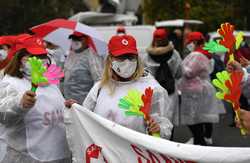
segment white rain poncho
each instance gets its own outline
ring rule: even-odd
[[[0,122],[0,163],[4,157],[6,153],[6,148],[7,146],[5,142],[5,129],[4,124],[3,126]]]
[[[171,135],[172,123],[166,118],[169,110],[169,101],[167,91],[159,85],[155,79],[149,74],[147,76],[143,77],[136,81],[122,82],[115,81],[111,81],[115,86],[115,92],[111,95],[109,90],[106,86],[101,88],[100,87],[100,82],[96,83],[90,91],[83,104],[84,107],[104,117],[121,125],[142,133],[147,133],[143,117],[131,116],[126,116],[124,112],[118,105],[120,99],[127,95],[128,91],[135,89],[143,93],[146,88],[150,86],[154,91],[153,97],[152,104],[151,116],[159,123],[160,127],[160,131],[161,137],[168,139]]]
[[[3,126],[0,122],[0,162],[1,162],[6,152],[6,144],[4,140],[5,134],[4,135],[5,131],[4,124]],[[4,74],[2,70],[0,70],[0,83],[1,81],[4,76]]]
[[[178,84],[178,88],[182,93],[181,97],[180,120],[180,124],[187,125],[191,125],[199,123],[217,123],[219,120],[219,114],[225,112],[222,102],[216,99],[215,94],[216,92],[214,87],[212,86],[209,75],[212,71],[212,67],[210,61],[206,56],[201,53],[197,52],[192,52],[183,60],[182,65],[182,69],[183,75]]]
[[[0,70],[0,82],[4,76],[4,74],[3,70]]]
[[[6,131],[5,141],[8,145],[6,154],[2,163],[41,163],[46,161],[52,163],[70,163],[70,154],[66,138],[65,128],[63,118],[64,100],[58,88],[55,86],[50,85],[45,87],[38,87],[36,94],[36,98],[37,100],[35,106],[28,110],[22,109],[20,102],[24,92],[31,89],[31,84],[29,80],[11,77],[6,75],[0,83],[0,123],[4,124]]]
[[[148,53],[155,56],[163,54],[163,55],[168,52],[173,50],[173,51],[171,58],[167,61],[167,65],[168,64],[176,83],[181,76],[181,64],[182,60],[178,52],[178,51],[175,50],[171,42],[168,46],[157,48],[160,50],[154,50],[154,48],[148,48]],[[179,102],[178,97],[177,88],[175,88],[175,92],[170,95],[169,96],[170,107],[169,110],[168,117],[174,125],[179,125]],[[143,59],[146,69],[147,70],[154,76],[156,76],[156,72],[160,65],[160,63],[158,63],[152,59],[151,58],[149,55],[146,55]]]
[[[64,69],[65,74],[64,81],[63,92],[66,99],[75,99],[80,105],[83,102],[89,91],[93,86],[96,81],[100,80],[103,70],[103,58],[94,53],[91,49],[87,49],[80,53],[70,53],[65,62]]]

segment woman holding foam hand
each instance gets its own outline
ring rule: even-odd
[[[152,134],[159,133],[162,138],[169,138],[171,134],[172,124],[164,115],[168,113],[168,108],[169,108],[167,91],[159,85],[155,79],[149,74],[144,71],[142,64],[138,55],[135,39],[130,35],[123,34],[114,36],[110,39],[108,46],[109,50],[109,54],[107,57],[103,76],[100,82],[96,83],[87,96],[83,104],[84,107],[104,117],[121,125],[139,132]],[[149,119],[145,121],[144,120],[143,116],[127,116],[124,110],[122,101],[126,100],[132,96],[139,97],[136,101],[140,101],[141,96],[136,96],[144,93],[145,89],[151,87],[153,91],[151,110],[149,114]],[[69,108],[75,101],[70,100],[65,103]]]
[[[43,64],[49,64],[50,62],[46,51],[42,41],[38,38],[30,36],[17,44],[17,51],[13,59],[4,70],[5,76],[0,84],[0,123],[4,124],[6,131],[7,152],[2,162],[3,163],[70,163],[71,161],[66,136],[63,118],[64,99],[57,86],[49,85],[44,85],[37,88],[36,92],[31,92],[31,68],[27,61],[29,57],[35,56],[43,61]]]

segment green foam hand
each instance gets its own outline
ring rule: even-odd
[[[129,110],[130,106],[131,108],[131,103],[129,103],[126,99],[122,98],[121,98],[118,105],[121,109]]]
[[[143,101],[141,99],[141,93],[139,91],[135,90],[132,90],[128,91],[128,92],[127,96],[124,97],[119,100],[119,104],[118,105],[120,108],[125,110],[125,114],[128,116],[144,116],[144,115],[140,110],[141,106],[143,106]]]
[[[208,51],[210,53],[224,53],[228,51],[228,49],[222,45],[215,41],[210,41],[206,43],[205,44],[203,48],[203,49]]]
[[[225,84],[227,80],[230,80],[230,76],[228,72],[226,71],[221,71],[223,72],[218,72],[216,75],[217,79],[215,79],[212,81],[213,85],[219,89],[220,90],[216,93],[216,97],[219,99],[224,99],[225,93],[226,95],[229,91],[229,89],[227,88]]]
[[[243,32],[239,32],[236,36],[236,41],[235,45],[236,49],[239,49],[240,45],[243,40],[243,37],[244,33]]]
[[[35,57],[30,57],[28,60],[28,62],[31,67],[31,78],[32,84],[36,86],[41,83],[46,83],[48,82],[47,78],[43,76],[43,72],[44,73],[46,72],[46,68],[43,64],[42,60],[39,59]],[[34,87],[33,89],[32,87],[32,91],[35,91]]]

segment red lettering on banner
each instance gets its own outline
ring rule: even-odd
[[[160,163],[160,161],[157,157],[156,155],[155,157],[155,154],[148,150],[147,151],[147,152],[152,162],[152,163],[156,163],[155,159],[156,160],[157,160],[158,163]]]
[[[148,162],[146,163],[150,163],[150,160],[143,155],[143,151],[139,148],[136,146],[132,144],[131,145],[131,146],[135,153],[139,156],[141,157],[137,157],[138,163],[142,163],[142,157],[144,161],[145,160]]]
[[[172,161],[166,156],[162,154],[159,155],[164,159],[165,163],[172,163]]]
[[[94,144],[91,144],[86,150],[85,154],[86,162],[87,163],[91,163],[91,158],[97,159],[101,156],[101,152],[102,148],[101,147]],[[104,156],[103,157],[103,161],[106,163],[108,163],[108,162]]]
[[[147,163],[164,163],[162,162],[167,163],[196,163],[193,161],[187,161],[174,158],[167,156],[163,154],[153,152],[149,150],[145,150],[145,154],[144,151],[135,145],[133,144],[131,144],[131,146],[133,150],[137,155],[137,159],[138,163],[143,163],[146,159]]]

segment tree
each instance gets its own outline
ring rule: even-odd
[[[185,16],[185,9],[184,11],[185,2],[188,2],[190,5],[189,15],[189,19],[196,19],[204,21],[206,23],[202,31],[214,31],[218,28],[221,23],[226,22],[230,22],[236,25],[236,29],[250,29],[250,13],[249,9],[250,2],[247,0],[237,0],[239,1],[231,0],[223,0],[225,1],[211,0],[207,1],[201,0],[174,0],[176,1],[170,0],[144,0],[144,7],[143,9],[146,21],[146,23],[150,24],[154,24],[154,22],[158,20],[183,19]]]
[[[77,0],[9,0],[7,1],[0,1],[0,6],[2,6],[0,12],[0,35],[7,34],[16,34],[24,32],[29,28],[36,25],[43,23],[52,19],[59,18],[67,18],[73,13],[80,11],[81,6],[82,7],[82,11],[87,9],[83,2],[81,0],[75,1]]]

